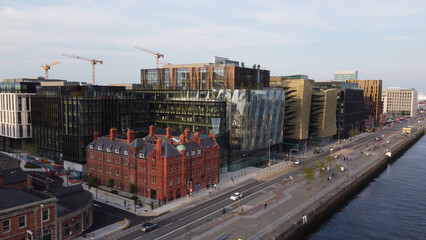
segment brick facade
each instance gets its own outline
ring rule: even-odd
[[[185,195],[191,192],[219,182],[220,147],[217,145],[214,134],[201,138],[199,133],[195,132],[191,138],[189,130],[177,137],[171,136],[171,129],[167,128],[166,135],[158,135],[153,132],[155,127],[151,126],[149,135],[144,138],[135,139],[133,130],[128,130],[127,139],[117,139],[116,128],[110,129],[110,136],[98,138],[95,132],[95,139],[87,148],[87,171],[89,175],[97,176],[98,184],[106,186],[109,179],[114,179],[114,188],[119,190],[128,191],[131,183],[137,187],[139,195],[156,200],[157,199],[169,201]]]

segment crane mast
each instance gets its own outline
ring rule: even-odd
[[[63,54],[61,55],[73,58],[87,61],[91,62],[92,66],[92,85],[95,85],[95,65],[98,63],[103,64],[103,62],[102,60],[92,59],[84,57],[74,55],[64,54]]]

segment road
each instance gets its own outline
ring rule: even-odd
[[[175,239],[206,223],[222,216],[222,211],[224,207],[231,211],[248,202],[260,196],[267,189],[275,184],[289,178],[290,175],[295,176],[303,173],[303,168],[308,167],[315,168],[315,164],[319,159],[323,160],[331,153],[327,148],[322,153],[313,155],[311,158],[300,158],[302,163],[289,173],[281,175],[278,177],[269,181],[262,181],[251,179],[247,184],[225,192],[218,196],[194,206],[188,207],[160,217],[154,220],[158,225],[157,229],[148,233],[142,233],[138,224],[132,222],[132,228],[120,232],[114,235],[109,236],[110,239],[118,239],[122,240],[129,239],[153,239],[157,240],[164,239]],[[405,120],[398,124],[383,128],[381,131],[365,134],[362,136],[357,136],[354,140],[344,144],[344,149],[350,150],[349,157],[360,157],[362,151],[366,151],[373,146],[386,143],[386,137],[396,133],[401,132],[402,127],[407,126],[409,121]],[[242,192],[245,196],[238,202],[233,202],[228,198],[235,192]],[[375,143],[375,138],[385,136],[381,143]]]

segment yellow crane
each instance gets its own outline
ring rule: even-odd
[[[160,53],[152,51],[148,49],[136,46],[135,47],[135,48],[141,50],[152,54],[155,55],[156,59],[156,68],[159,68],[159,58],[164,58],[164,55]]]
[[[41,66],[42,69],[45,70],[45,79],[48,79],[48,70],[49,70],[51,66],[61,63],[61,61],[57,61],[47,64]]]
[[[92,59],[84,57],[73,55],[66,54],[62,54],[62,56],[65,56],[82,60],[85,60],[91,62],[92,66],[92,85],[95,85],[95,65],[98,63],[103,64],[103,61],[101,60]]]

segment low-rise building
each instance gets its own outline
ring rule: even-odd
[[[119,139],[115,128],[110,129],[110,137],[101,137],[95,132],[93,141],[87,147],[87,170],[88,174],[97,178],[100,185],[109,186],[108,182],[113,183],[113,188],[126,191],[136,187],[138,195],[155,200],[169,201],[219,182],[220,148],[216,142],[215,136],[212,132],[209,136],[202,135],[197,132],[190,134],[189,128],[179,136],[172,136],[172,129],[168,127],[165,135],[156,134],[154,126],[150,126],[150,134],[143,138],[135,138],[133,130],[128,130],[126,139]]]

